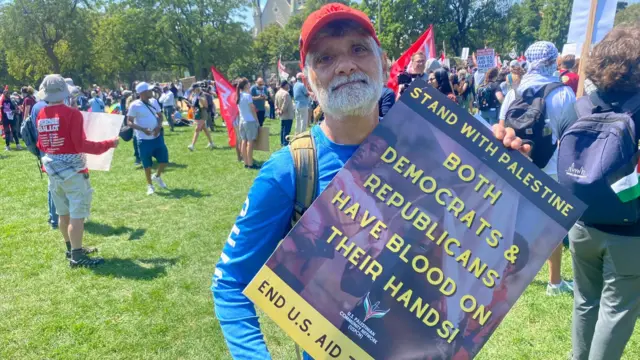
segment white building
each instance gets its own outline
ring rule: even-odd
[[[283,27],[287,24],[291,16],[295,14],[304,8],[305,0],[268,0],[262,10],[260,6],[260,0],[253,0],[254,16],[254,35],[259,34],[263,29],[272,24],[277,24]]]

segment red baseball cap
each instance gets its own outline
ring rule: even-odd
[[[331,22],[338,20],[351,20],[361,25],[375,40],[379,46],[380,42],[377,36],[374,28],[368,16],[363,12],[340,3],[330,3],[323,6],[318,10],[309,15],[302,26],[299,43],[300,50],[301,68],[304,67],[306,55],[312,39],[318,31]]]

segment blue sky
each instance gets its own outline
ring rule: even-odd
[[[243,15],[245,19],[242,21],[245,23],[251,28],[253,27],[254,23],[252,13],[252,9],[250,8],[246,8],[244,12],[243,10]],[[629,4],[640,3],[640,0],[626,0]],[[261,6],[265,5],[267,0],[260,0]],[[356,2],[361,2],[358,0],[356,0]],[[576,1],[581,1],[579,0],[573,0]],[[0,0],[1,4],[2,0]]]

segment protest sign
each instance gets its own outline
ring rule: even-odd
[[[93,141],[101,141],[113,139],[117,137],[123,123],[124,119],[123,115],[114,115],[105,113],[81,112],[83,116],[83,126],[87,139]],[[87,168],[91,170],[109,171],[115,150],[113,148],[102,154],[98,155],[86,154]]]
[[[577,44],[573,43],[566,43],[568,44],[564,44],[562,51],[562,56],[569,55],[573,55],[577,57],[575,58],[579,58],[580,57],[580,53],[577,52]]]
[[[496,66],[495,59],[495,54],[494,49],[479,49],[476,55],[478,71],[485,72],[492,68]]]
[[[477,354],[584,209],[583,204],[519,153],[505,148],[484,125],[422,80],[416,80],[301,218],[243,292],[315,359],[471,359]]]
[[[464,61],[468,59],[469,53],[469,49],[470,48],[466,47],[462,49],[462,53],[460,58]]]
[[[196,84],[196,78],[194,77],[187,77],[180,79],[181,83],[182,81],[183,89],[189,89],[195,82]]]

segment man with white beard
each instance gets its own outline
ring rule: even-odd
[[[330,3],[310,15],[303,24],[300,40],[301,62],[304,66],[304,84],[315,94],[326,120],[310,129],[310,133],[315,145],[318,172],[315,197],[321,193],[379,122],[378,101],[382,92],[386,60],[372,24],[366,14],[342,4]],[[262,334],[254,305],[242,292],[290,229],[296,194],[295,170],[291,150],[286,147],[273,154],[262,167],[250,190],[223,249],[212,279],[212,289],[216,313],[233,359],[271,359]],[[499,128],[495,133],[509,148],[520,149],[522,141],[516,138],[512,129]]]

